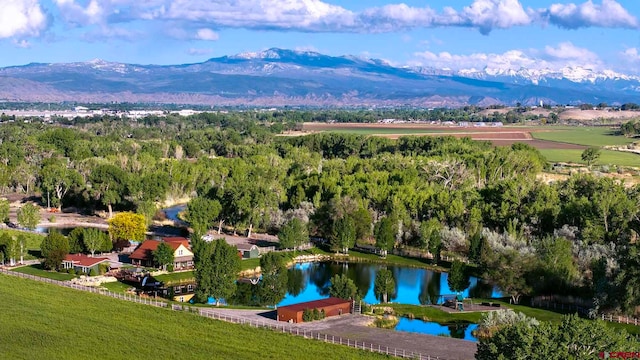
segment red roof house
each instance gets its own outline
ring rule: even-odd
[[[62,263],[64,269],[74,269],[77,273],[81,272],[89,274],[93,269],[97,274],[99,271],[99,264],[104,263],[109,263],[110,260],[108,258],[96,257],[90,257],[86,255],[82,254],[70,254],[65,257]]]
[[[191,252],[188,239],[181,237],[167,237],[162,239],[162,241],[156,240],[147,240],[142,243],[129,257],[133,265],[150,267],[154,266],[153,252],[157,249],[158,245],[163,242],[170,246],[174,251],[174,270],[188,269],[193,267],[193,253]]]

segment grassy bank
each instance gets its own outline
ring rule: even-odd
[[[62,281],[70,280],[76,277],[76,276],[66,273],[51,271],[44,270],[40,264],[36,264],[38,265],[33,265],[20,267],[13,269],[13,271],[45,278]]]
[[[405,305],[403,304],[384,304],[384,306],[393,308],[397,316],[409,317],[446,324],[461,323],[475,323],[479,322],[483,314],[479,312],[469,313],[449,313],[430,306]]]
[[[599,159],[595,163],[595,165],[612,165],[630,167],[640,167],[640,155],[624,152],[609,150],[601,150]],[[549,162],[557,162],[570,163],[587,164],[580,158],[583,150],[571,149],[540,149],[541,152]]]
[[[4,339],[0,352],[3,358],[86,359],[121,359],[126,358],[147,359],[187,357],[197,359],[325,359],[329,353],[332,358],[349,359],[381,359],[385,357],[367,352],[260,329],[214,321],[195,315],[135,304],[106,297],[13,277],[0,275],[0,296],[3,300],[3,310],[0,314],[0,338]]]

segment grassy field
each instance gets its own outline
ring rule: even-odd
[[[70,274],[57,272],[49,271],[44,270],[41,265],[31,265],[29,266],[25,266],[13,269],[13,271],[51,279],[56,280],[64,281],[69,280],[75,278],[75,276]]]
[[[11,236],[16,236],[21,235],[25,236],[26,240],[28,253],[23,257],[27,260],[36,259],[35,255],[39,255],[40,251],[40,245],[45,236],[45,235],[27,232],[18,230],[10,229],[0,229],[0,234],[8,234]]]
[[[195,281],[195,276],[193,271],[187,271],[185,272],[177,272],[166,274],[155,276],[155,279],[159,281],[164,283],[165,285],[169,285],[178,284],[186,282],[191,282]]]
[[[423,319],[427,321],[434,321],[442,324],[465,323],[478,323],[482,317],[482,313],[478,312],[472,313],[449,313],[430,306],[404,305],[405,304],[385,304],[384,306],[392,307],[398,316],[405,316],[412,314],[417,319]]]
[[[7,359],[145,359],[174,359],[187,357],[193,359],[324,359],[382,359],[386,357],[367,352],[261,329],[210,320],[199,316],[122,301],[102,296],[23,279],[0,275],[0,297],[3,303],[3,309],[0,313],[0,337],[3,341],[0,347],[0,357]]]
[[[432,134],[454,132],[458,129],[431,129],[409,128],[381,128],[352,127],[341,127],[343,128],[328,129],[322,132],[341,133],[345,134],[368,135],[381,135],[392,134],[407,135],[428,134]]]
[[[640,155],[609,150],[601,150],[599,159],[596,161],[595,165],[611,165],[635,167],[640,167]],[[584,150],[568,149],[541,149],[539,150],[549,162],[580,163],[585,164],[587,163],[581,160],[581,155]]]
[[[113,292],[120,293],[125,293],[131,286],[118,281],[114,282],[110,282],[101,284],[101,286]]]
[[[622,136],[616,135],[614,131],[608,128],[592,127],[577,127],[556,129],[552,127],[544,128],[544,127],[540,129],[547,129],[550,131],[535,132],[531,132],[531,134],[535,139],[553,141],[589,146],[596,146],[598,147],[610,145],[625,145],[633,142],[634,140]]]

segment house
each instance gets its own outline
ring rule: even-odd
[[[89,274],[93,270],[95,270],[95,274],[99,274],[99,265],[103,263],[109,264],[110,260],[108,258],[96,257],[90,257],[86,255],[82,254],[68,254],[62,262],[62,264],[64,269],[74,269],[78,273],[84,273]]]
[[[245,259],[258,258],[260,254],[259,249],[256,245],[250,244],[236,244],[239,253],[243,259]]]
[[[330,298],[284,306],[277,308],[277,320],[280,321],[299,323],[303,323],[303,314],[305,310],[312,310],[316,309],[321,312],[324,311],[325,317],[336,316],[351,313],[352,305],[352,300],[347,300],[331,297]]]
[[[173,269],[178,270],[189,269],[193,267],[193,252],[191,252],[188,239],[181,237],[166,237],[161,240],[145,240],[129,257],[133,265],[149,267],[155,266],[155,262],[153,258],[153,253],[157,248],[159,244],[163,242],[170,246],[174,251],[174,258]]]
[[[189,302],[195,295],[196,282],[196,280],[184,282],[172,283],[169,285],[165,285],[161,290],[161,295],[166,298],[170,299],[177,302]]]

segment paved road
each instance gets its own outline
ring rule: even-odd
[[[367,316],[359,315],[344,315],[344,316],[328,318],[321,321],[292,325],[302,330],[312,331],[337,337],[341,337],[377,345],[384,349],[385,347],[403,349],[409,352],[415,352],[443,359],[458,360],[474,359],[477,346],[474,342],[446,337],[435,336],[382,329],[369,326],[372,318]],[[254,321],[262,321],[275,324],[284,324],[276,322],[274,311],[222,309],[202,310],[239,317]]]

